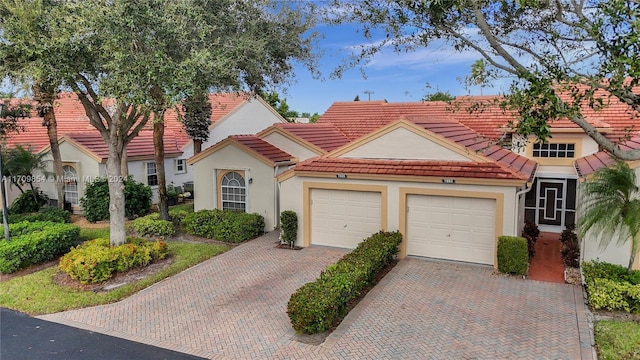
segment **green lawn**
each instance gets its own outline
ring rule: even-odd
[[[599,358],[604,360],[611,359],[640,359],[640,322],[628,321],[599,321],[595,323],[595,340]]]
[[[174,258],[174,262],[169,266],[153,276],[123,286],[106,292],[80,291],[58,286],[52,282],[52,277],[57,270],[56,266],[31,274],[14,278],[8,281],[0,283],[0,307],[5,307],[34,315],[38,315],[91,306],[115,302],[131,295],[163,279],[178,273],[194,265],[228,250],[228,246],[199,243],[188,243],[167,241],[170,253]],[[81,236],[85,239],[105,236],[97,235],[101,230],[104,235],[104,229],[83,229]],[[105,234],[108,236],[108,227]]]
[[[82,228],[81,227],[79,239],[83,241],[91,240],[99,238],[109,238],[110,230],[107,224],[107,227],[101,228]]]

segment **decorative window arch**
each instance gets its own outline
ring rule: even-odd
[[[246,211],[246,183],[244,177],[239,172],[231,171],[224,174],[221,179],[220,184],[221,204],[223,210],[231,210]]]
[[[79,203],[78,179],[77,172],[74,166],[70,165],[63,165],[64,197],[66,202],[68,202],[73,205],[78,205]]]

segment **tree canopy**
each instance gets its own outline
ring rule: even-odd
[[[427,94],[424,98],[425,101],[450,101],[455,100],[455,96],[452,96],[449,92],[445,92],[437,91],[437,92],[429,94]]]
[[[398,52],[410,51],[444,41],[457,51],[475,51],[483,60],[483,66],[476,66],[471,77],[480,83],[489,76],[509,77],[514,80],[503,106],[518,112],[520,118],[514,125],[516,132],[525,135],[533,134],[543,141],[550,135],[549,121],[566,117],[579,126],[602,147],[618,158],[626,160],[640,159],[640,150],[621,149],[615,141],[607,138],[585,119],[583,112],[584,108],[599,109],[613,101],[617,101],[627,104],[633,117],[640,112],[640,96],[635,91],[640,83],[640,21],[638,17],[640,3],[633,1],[562,0],[554,1],[524,0],[498,0],[478,1],[456,0],[373,0],[361,2],[334,0],[327,16],[328,22],[360,24],[366,37],[375,40],[362,48],[346,66],[361,64],[383,49],[391,48]]]
[[[181,0],[177,1],[147,0],[136,1],[118,0],[55,1],[51,0],[0,0],[0,19],[9,14],[19,17],[26,23],[35,19],[33,14],[38,14],[37,19],[48,25],[49,37],[30,38],[17,31],[8,31],[0,20],[0,64],[17,59],[26,60],[29,66],[22,66],[21,74],[28,81],[37,81],[44,72],[51,82],[74,91],[83,105],[89,121],[101,134],[110,149],[107,166],[110,194],[111,241],[115,244],[124,242],[124,189],[120,166],[125,147],[147,123],[153,112],[158,114],[200,89],[254,91],[287,82],[291,74],[294,61],[300,61],[312,69],[315,65],[312,45],[315,33],[309,33],[314,18],[301,11],[312,7],[267,0],[238,1],[232,0]]]

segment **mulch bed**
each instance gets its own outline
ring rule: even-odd
[[[81,291],[92,291],[97,292],[104,291],[108,291],[127,284],[133,282],[140,280],[153,275],[159,272],[174,262],[174,258],[170,256],[166,257],[166,258],[143,267],[135,268],[122,273],[115,273],[113,277],[102,283],[90,284],[82,284],[77,280],[73,279],[65,272],[58,270],[51,280],[57,285],[74,289]]]

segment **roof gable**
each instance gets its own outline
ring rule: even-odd
[[[488,162],[485,158],[481,157],[459,145],[422,128],[407,120],[398,120],[331,153],[329,157],[358,158],[389,159],[422,160],[447,161],[469,161]]]
[[[294,163],[298,160],[293,156],[254,135],[232,135],[187,160],[188,164],[192,165],[214,153],[227,146],[235,146],[243,150],[252,156],[264,162],[270,166],[275,166],[281,163],[286,164]]]

